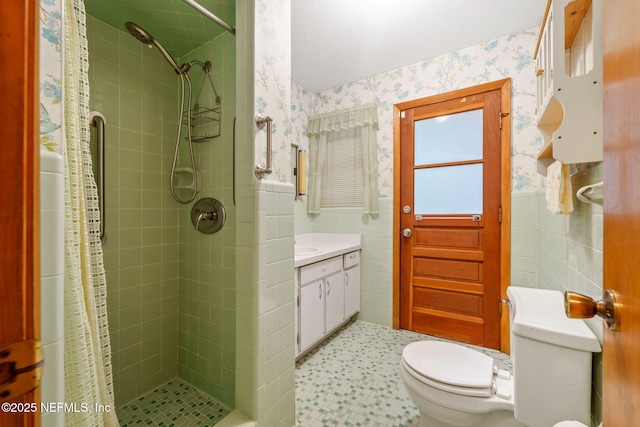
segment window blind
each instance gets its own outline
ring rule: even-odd
[[[321,207],[339,207],[362,206],[364,189],[363,152],[362,154],[361,132],[359,128],[342,129],[329,135],[327,141],[326,159],[322,176],[322,184]]]

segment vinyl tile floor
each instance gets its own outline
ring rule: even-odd
[[[296,427],[355,426],[377,427],[398,426],[418,426],[419,413],[406,392],[399,375],[402,348],[411,342],[436,338],[413,332],[394,329],[360,321],[352,321],[344,326],[298,361],[295,372]],[[509,356],[496,351],[473,346],[468,346],[493,357],[498,367],[512,372],[512,365]]]
[[[179,379],[175,379],[170,382],[140,397],[134,401],[118,409],[118,416],[121,427],[141,426],[182,427],[198,426],[209,427],[214,425],[227,415],[230,411],[198,390]]]

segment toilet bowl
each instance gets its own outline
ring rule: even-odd
[[[466,347],[448,342],[434,341],[418,341],[410,344],[404,348],[400,370],[400,375],[411,398],[421,412],[420,426],[438,427],[445,426],[508,427],[522,427],[513,417],[513,386],[511,378],[499,378],[494,372],[493,358]]]
[[[598,340],[582,320],[565,318],[563,294],[556,291],[509,287],[507,292],[512,305],[511,314],[511,345],[514,375],[496,369],[492,358],[480,352],[458,344],[442,341],[420,341],[409,344],[403,350],[400,368],[400,375],[407,391],[420,413],[420,426],[427,427],[471,426],[482,427],[548,427],[565,420],[577,420],[588,425],[590,418],[591,363],[592,353],[602,351]]]

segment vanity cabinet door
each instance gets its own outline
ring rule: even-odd
[[[349,318],[360,310],[360,267],[359,264],[345,270],[344,274],[345,286],[345,318]]]
[[[327,333],[339,325],[344,319],[344,306],[345,302],[344,287],[344,281],[343,272],[341,271],[328,276],[325,280],[326,300],[326,315],[325,319],[326,331]]]
[[[299,356],[300,348],[300,331],[299,324],[300,322],[299,318],[300,310],[300,298],[299,277],[300,269],[298,268],[294,270],[294,298],[295,304],[294,327],[294,341],[295,357]]]
[[[300,289],[300,352],[304,351],[311,345],[323,337],[324,333],[324,285],[324,279],[319,279],[306,285]]]

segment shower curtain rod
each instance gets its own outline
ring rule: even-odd
[[[194,0],[183,0],[184,2],[198,11],[214,22],[219,25],[232,34],[235,35],[235,28],[229,25],[221,19],[219,18]]]

